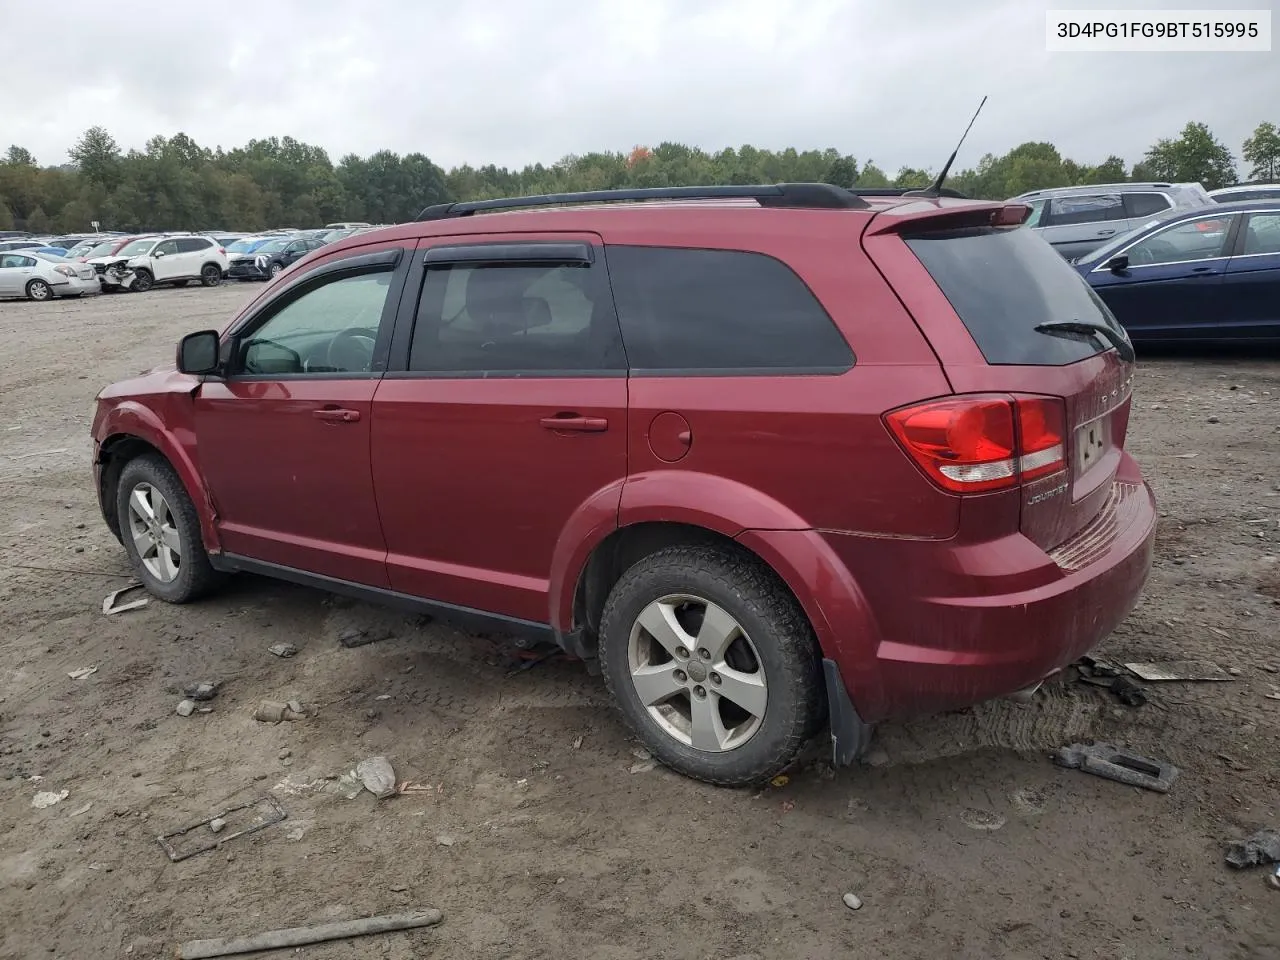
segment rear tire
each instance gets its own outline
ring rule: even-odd
[[[116,491],[116,508],[121,538],[133,570],[150,593],[166,602],[179,604],[198,599],[219,585],[223,576],[213,569],[202,541],[198,514],[180,479],[168,461],[158,454],[148,454],[129,461],[122,470]]]
[[[599,658],[605,681],[623,715],[655,757],[679,773],[717,785],[740,786],[766,781],[788,767],[817,726],[824,705],[818,646],[810,624],[792,595],[768,566],[743,552],[715,545],[683,545],[656,551],[627,570],[611,591],[601,617]]]
[[[54,299],[54,294],[52,288],[46,281],[39,279],[33,279],[27,285],[26,290],[26,294],[29,299],[39,302],[46,302]]]
[[[153,288],[154,284],[154,278],[150,271],[144,269],[135,270],[135,279],[130,289],[135,292],[145,293]]]
[[[218,286],[222,280],[222,270],[218,265],[210,263],[203,266],[201,273],[201,283],[206,287],[211,287]]]

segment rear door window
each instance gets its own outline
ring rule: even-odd
[[[1188,221],[1171,226],[1143,239],[1126,250],[1130,267],[1147,266],[1215,259],[1224,256],[1227,241],[1234,216],[1224,216]]]
[[[1051,199],[1042,226],[1061,226],[1093,223],[1127,219],[1120,195],[1109,194],[1062,197]]]
[[[907,235],[904,239],[951,304],[989,364],[1038,365],[1064,365],[1084,359],[1110,348],[1103,338],[1091,336],[1065,337],[1036,331],[1035,326],[1049,321],[1070,320],[1108,324],[1119,331],[1119,326],[1103,302],[1081,276],[1040,235],[1017,228],[976,228]]]
[[[1164,195],[1157,193],[1144,193],[1136,192],[1123,195],[1128,218],[1147,218],[1167,210],[1171,207],[1171,203]]]
[[[634,374],[723,374],[840,373],[852,367],[853,352],[815,295],[792,269],[773,257],[753,252],[636,246],[610,246],[606,254],[629,364]]]

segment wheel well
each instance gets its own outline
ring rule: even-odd
[[[203,275],[204,270],[209,267],[213,267],[221,273],[222,269],[221,265],[214,261],[206,261],[202,266],[200,271]]]
[[[604,539],[592,552],[580,576],[575,593],[573,613],[574,626],[582,628],[591,647],[598,637],[600,619],[609,593],[628,568],[651,554],[670,546],[703,544],[723,547],[754,559],[772,572],[784,589],[794,597],[794,593],[781,577],[757,554],[729,537],[705,528],[681,523],[652,522],[636,524],[617,530]]]
[[[99,498],[104,516],[110,529],[118,539],[122,537],[116,503],[116,488],[125,465],[137,457],[153,453],[164,456],[155,446],[135,436],[120,434],[108,438],[102,445],[99,455],[100,470],[99,475]]]

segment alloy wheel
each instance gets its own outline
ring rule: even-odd
[[[149,574],[161,583],[171,583],[179,576],[182,560],[182,548],[181,539],[169,504],[158,488],[148,483],[139,483],[133,488],[128,501],[128,518],[130,535],[141,562]]]
[[[679,743],[708,752],[726,752],[742,746],[759,730],[768,704],[768,685],[758,652],[740,623],[722,607],[698,596],[675,593],[656,599],[643,609],[631,629],[628,647],[629,676],[641,703],[660,728]]]

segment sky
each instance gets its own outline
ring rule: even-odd
[[[1159,137],[1176,136],[1188,120],[1203,121],[1239,157],[1241,143],[1263,119],[1280,123],[1280,47],[1269,53],[1046,53],[1045,11],[1108,5],[1057,0],[606,0],[573,4],[564,0],[284,0],[244,4],[148,3],[144,15],[98,6],[84,15],[19,0],[0,0],[0,47],[10,96],[0,111],[0,148],[19,143],[47,165],[67,162],[66,151],[89,125],[103,124],[124,149],[141,148],[151,135],[185,132],[203,146],[237,147],[252,138],[288,135],[326,148],[332,159],[384,149],[424,153],[441,166],[553,162],[568,154],[679,141],[713,151],[728,146],[834,148],[892,173],[902,166],[940,168],[982,96],[991,95],[956,164],[960,170],[1028,140],[1049,141],[1079,163],[1096,163],[1115,153],[1132,163]],[[1271,7],[1273,0],[1113,3],[1131,9]]]

